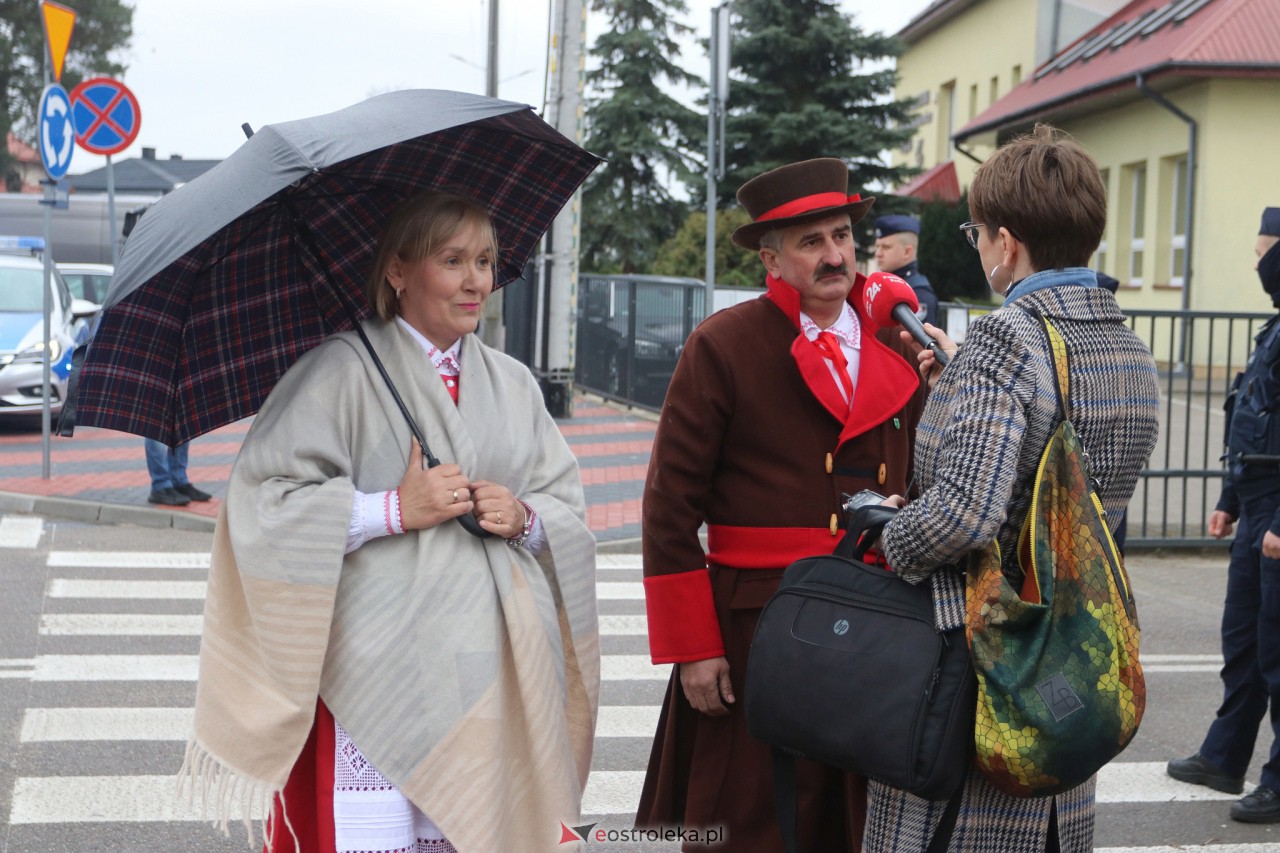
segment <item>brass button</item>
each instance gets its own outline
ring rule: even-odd
[[[833,458],[831,453],[827,453],[825,459],[825,470],[827,474],[831,474],[833,470]]]
[[[837,514],[833,513],[830,518],[829,529],[831,535],[836,537],[838,530],[838,518]]]
[[[887,477],[887,469],[885,464],[881,462],[878,472],[878,483],[881,485],[885,484]]]

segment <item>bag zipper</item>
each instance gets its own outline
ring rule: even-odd
[[[845,604],[854,603],[862,605],[867,609],[877,610],[911,618],[919,622],[932,626],[933,622],[932,616],[926,618],[916,611],[897,606],[878,598],[841,592],[835,593],[828,591],[834,588],[819,584],[799,583],[778,591],[781,594],[798,594],[802,591],[810,594],[810,596],[835,603]]]

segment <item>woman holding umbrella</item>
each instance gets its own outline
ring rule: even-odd
[[[599,682],[599,649],[594,590],[594,541],[584,522],[584,501],[576,461],[543,405],[539,387],[524,366],[480,343],[473,333],[493,286],[497,251],[494,227],[481,204],[453,192],[429,191],[403,202],[384,228],[366,296],[376,317],[362,327],[436,453],[455,462],[429,467],[368,351],[353,331],[336,334],[298,360],[272,391],[247,436],[232,473],[215,541],[206,612],[194,737],[188,749],[188,771],[214,793],[223,820],[233,802],[275,809],[267,831],[267,850],[336,851],[553,850],[578,817],[590,759]],[[490,537],[477,539],[451,520],[470,515]]]

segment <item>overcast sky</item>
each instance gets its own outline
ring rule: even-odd
[[[157,158],[222,159],[244,142],[241,124],[262,125],[331,112],[393,88],[439,88],[484,93],[489,0],[361,0],[134,0],[134,36],[121,79],[137,98],[141,112],[141,130],[133,144],[113,159],[141,156],[141,147],[156,148]],[[542,107],[547,51],[548,0],[499,0],[499,97]],[[930,0],[842,0],[841,5],[864,30],[895,32],[927,6]],[[686,20],[705,37],[714,0],[687,0],[690,11]],[[69,171],[78,175],[102,166],[106,160],[77,147]],[[685,67],[705,78],[707,60],[698,47],[691,45],[680,59]],[[590,45],[603,21],[590,16],[586,38]],[[61,1],[75,9],[74,0]]]

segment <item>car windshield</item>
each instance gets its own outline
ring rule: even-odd
[[[63,272],[62,277],[67,284],[73,297],[83,299],[100,304],[104,301],[106,292],[111,279],[111,275],[92,273],[70,272]]]
[[[0,311],[11,312],[44,312],[44,275],[41,269],[13,268],[0,267]]]

